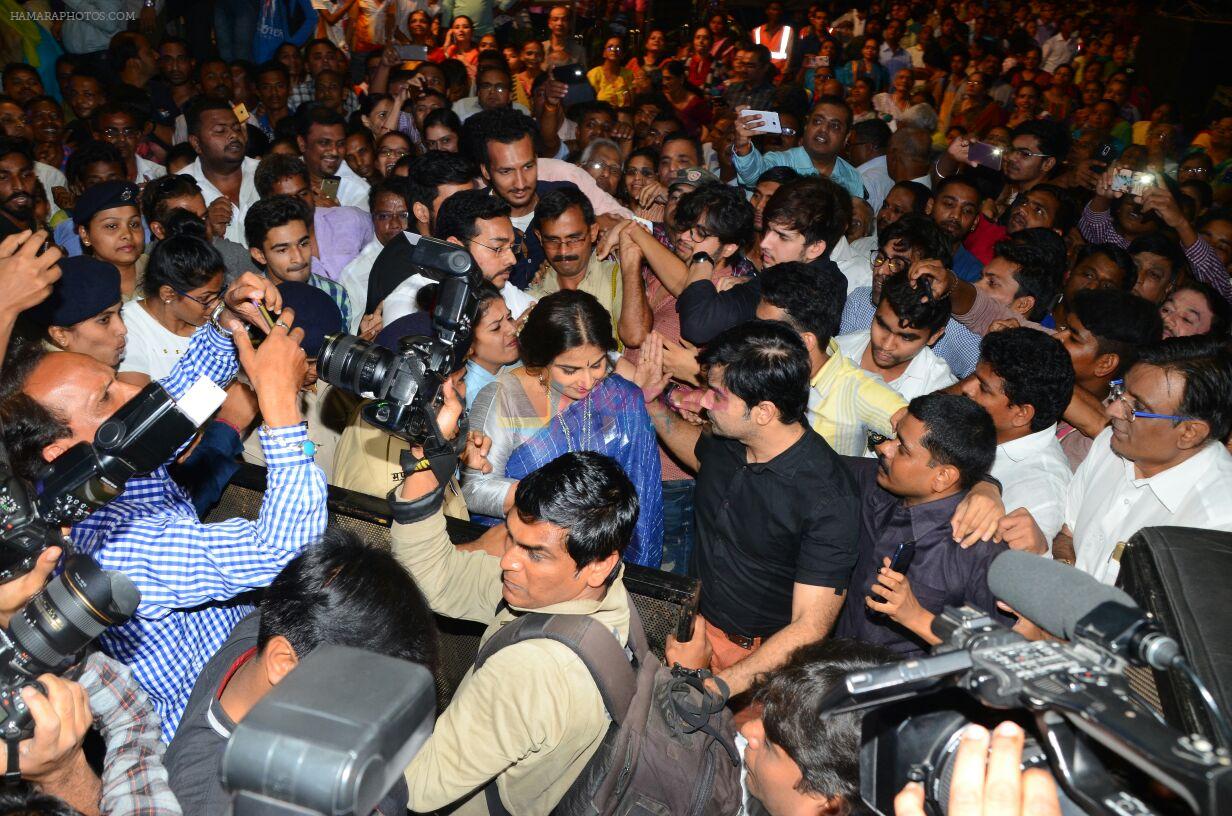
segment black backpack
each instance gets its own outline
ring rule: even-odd
[[[543,637],[565,644],[583,661],[595,682],[612,722],[600,747],[553,811],[554,816],[728,816],[741,811],[740,760],[734,741],[735,729],[725,700],[704,689],[703,681],[710,673],[668,668],[651,652],[636,608],[630,605],[630,646],[632,661],[609,630],[589,616],[529,613],[506,625],[481,647],[474,663],[477,671],[489,657],[508,645]],[[489,812],[495,816],[508,816],[493,780],[485,789]]]

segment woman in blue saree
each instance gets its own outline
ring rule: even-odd
[[[533,309],[520,335],[523,367],[501,373],[476,396],[471,408],[470,427],[493,439],[487,459],[492,471],[462,470],[463,495],[474,521],[496,524],[510,508],[518,480],[566,452],[587,450],[606,454],[618,462],[636,486],[640,507],[635,533],[624,554],[626,561],[656,568],[661,564],[663,531],[661,477],[656,436],[639,387],[617,374],[611,356],[616,348],[610,315],[591,294],[565,289],[542,298]]]

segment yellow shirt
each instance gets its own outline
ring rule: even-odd
[[[601,260],[592,252],[586,272],[577,289],[592,294],[611,315],[614,336],[619,336],[617,329],[623,295],[623,284],[620,266],[616,260]],[[536,301],[547,295],[561,290],[556,272],[546,260],[526,292]]]
[[[628,106],[632,103],[634,73],[626,68],[622,68],[619,74],[614,78],[610,77],[602,66],[598,66],[587,72],[587,79],[595,90],[597,101],[607,102],[618,108]]]
[[[467,672],[451,702],[436,722],[434,732],[406,770],[410,811],[427,814],[470,796],[453,813],[457,816],[480,816],[488,813],[483,793],[471,794],[494,778],[506,808],[519,816],[548,816],[600,746],[610,724],[599,691],[581,659],[562,643],[538,638],[506,647],[491,657],[480,670]],[[433,610],[441,615],[487,624],[481,644],[525,610],[502,605],[501,560],[485,552],[459,550],[450,543],[442,514],[414,524],[394,524],[391,531],[392,553],[412,574]],[[532,611],[550,614],[580,614],[595,618],[624,645],[628,639],[630,604],[622,570],[602,599],[568,601]]]
[[[830,359],[811,380],[808,402],[809,425],[840,455],[861,456],[867,449],[866,431],[871,430],[884,435],[892,435],[891,417],[907,404],[902,397],[883,383],[873,378],[843,355],[832,339],[827,349]]]

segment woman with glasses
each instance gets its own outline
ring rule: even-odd
[[[127,351],[119,369],[119,379],[139,386],[168,375],[188,348],[190,338],[198,328],[208,322],[224,291],[224,261],[218,251],[206,241],[202,221],[177,215],[167,221],[168,236],[154,246],[141,282],[142,299],[127,302],[121,312],[128,330]]]
[[[543,297],[533,309],[520,336],[523,366],[500,374],[474,398],[469,427],[483,431],[492,441],[487,472],[464,467],[462,477],[463,495],[473,520],[495,525],[510,510],[518,480],[566,452],[595,451],[616,459],[637,488],[640,507],[634,537],[623,554],[626,561],[657,568],[662,558],[663,524],[658,443],[639,387],[616,373],[610,354],[617,349],[610,316],[594,296],[577,290],[562,290]]]
[[[376,152],[376,167],[378,174],[382,177],[389,177],[398,161],[404,157],[412,155],[413,147],[410,138],[405,134],[399,131],[390,131],[378,138]]]
[[[618,108],[628,106],[632,99],[634,76],[633,70],[625,65],[625,53],[622,37],[612,36],[605,41],[601,64],[590,70],[587,74],[588,81],[595,90],[597,101],[606,102]]]
[[[656,181],[659,157],[658,151],[652,148],[641,148],[631,152],[624,164],[623,176],[618,186],[616,195],[619,201],[636,215],[656,223],[661,222],[664,217],[665,204],[660,203],[654,204],[648,207],[642,207],[639,202],[642,194],[648,185]]]

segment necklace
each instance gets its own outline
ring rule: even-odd
[[[580,446],[575,448],[573,437],[563,414],[557,414],[554,418],[552,412],[552,399],[551,388],[545,378],[540,377],[540,381],[545,389],[545,396],[547,401],[549,418],[548,422],[549,426],[553,419],[558,419],[565,438],[568,452],[577,452],[591,449],[591,433],[592,404],[588,394],[583,403],[582,437]]]

